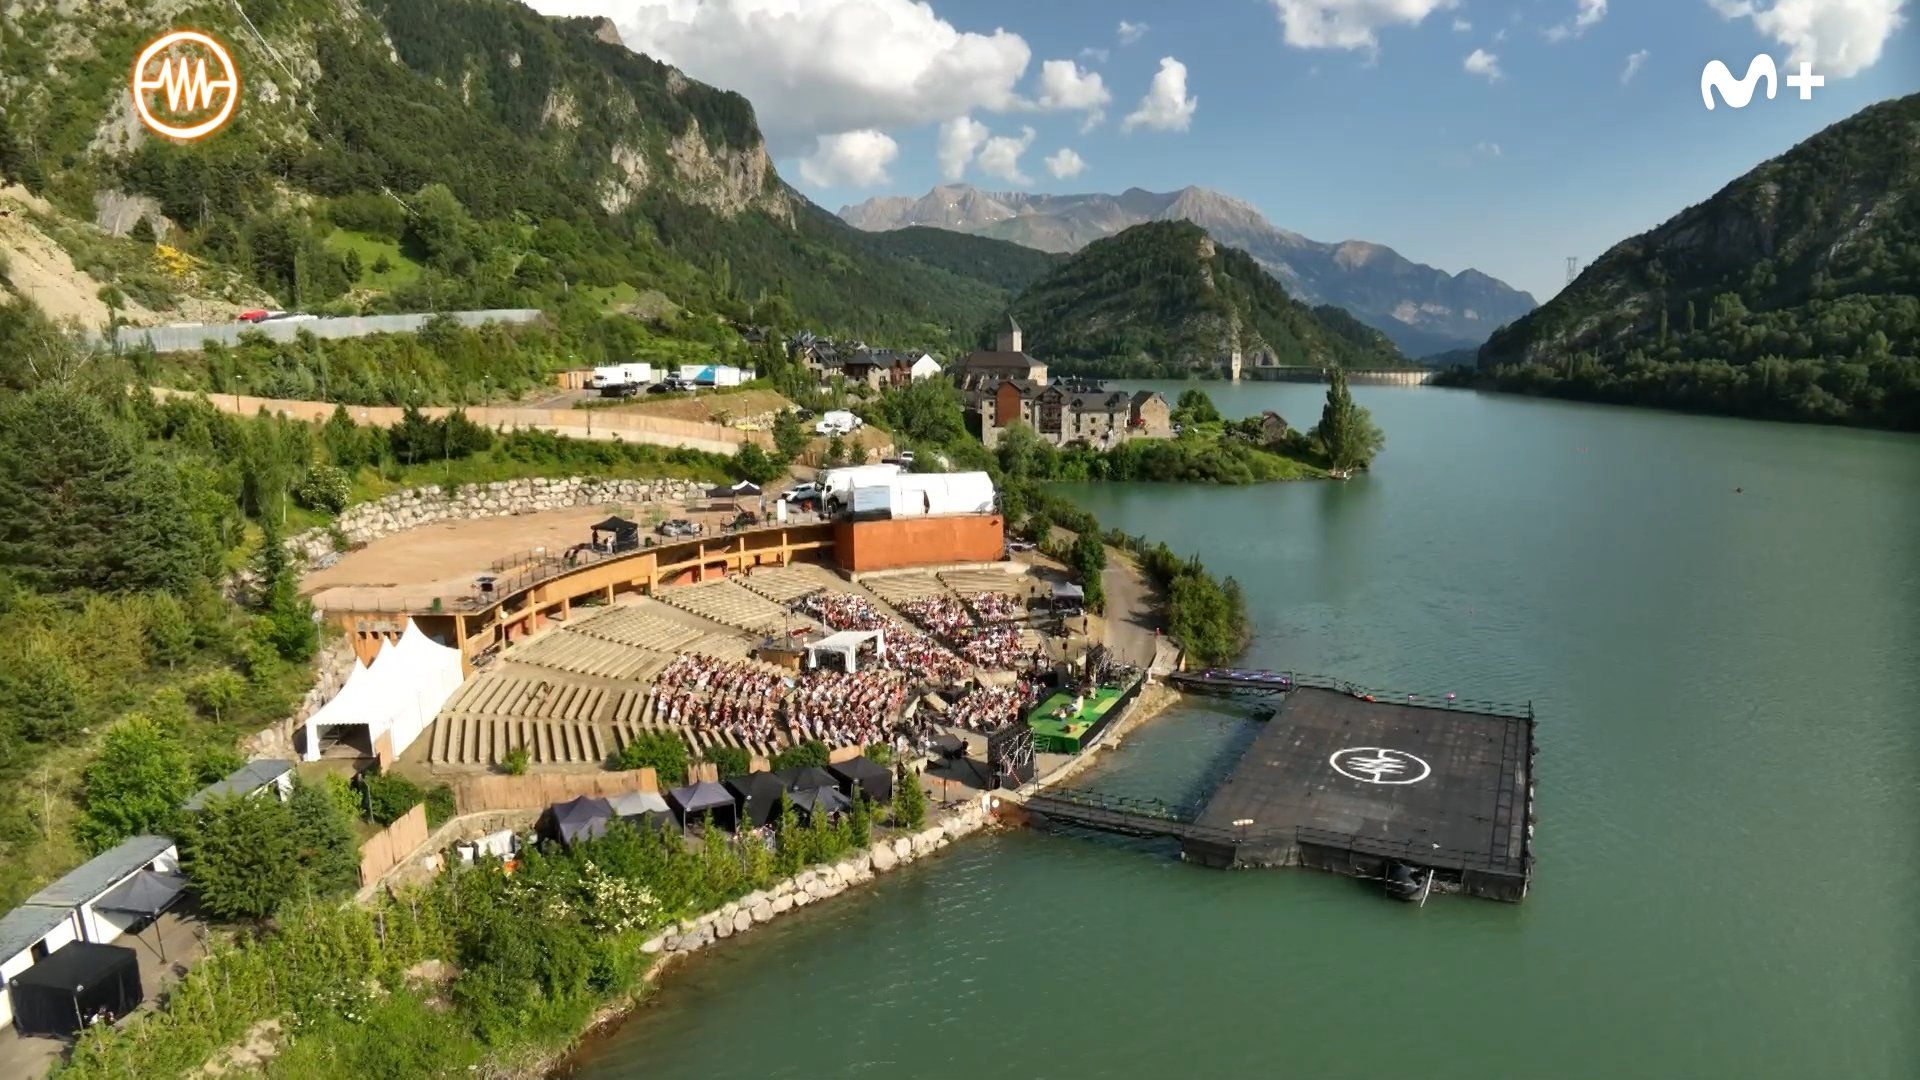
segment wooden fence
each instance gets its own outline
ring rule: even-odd
[[[428,839],[425,804],[415,806],[386,829],[366,841],[361,847],[360,880],[363,887],[371,884],[392,867],[403,861]]]
[[[659,790],[653,768],[614,772],[564,773],[515,776],[484,776],[467,779],[454,785],[456,811],[462,815],[480,812],[542,808],[580,796],[609,797],[634,791],[655,792]]]

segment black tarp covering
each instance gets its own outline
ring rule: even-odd
[[[828,787],[838,788],[839,783],[835,776],[822,768],[813,766],[801,766],[776,771],[775,773],[786,786],[790,792],[801,789]]]
[[[734,795],[738,801],[741,822],[750,827],[761,827],[777,814],[780,800],[787,787],[774,773],[761,771],[726,780],[725,785]]]
[[[934,737],[930,742],[931,749],[938,756],[945,758],[965,757],[967,751],[967,742],[959,736],[951,733],[943,733]]]
[[[135,1009],[143,999],[137,955],[131,948],[76,941],[67,944],[9,982],[16,1028],[22,1035],[69,1036],[83,1029],[88,1018],[101,1013],[116,1019]]]
[[[619,820],[625,823],[637,833],[644,835],[650,832],[671,832],[678,829],[678,825],[671,813],[666,811],[649,810],[639,813],[620,816]]]
[[[843,812],[849,809],[851,805],[847,797],[836,787],[829,786],[816,788],[797,789],[789,793],[789,797],[797,809],[804,815],[809,817],[818,812],[824,812],[829,814]]]
[[[716,823],[730,829],[737,826],[738,812],[733,794],[716,782],[702,781],[691,785],[670,790],[667,794],[668,803],[685,828],[704,815],[712,814]]]
[[[185,889],[186,882],[183,876],[150,870],[140,870],[95,902],[95,909],[136,914],[149,918],[158,916],[174,903]]]
[[[890,804],[892,797],[893,774],[890,769],[863,756],[828,766],[828,771],[841,781],[841,790],[851,798],[858,792],[864,795],[871,802],[882,805]]]
[[[540,827],[541,833],[566,845],[604,835],[608,824],[615,816],[612,808],[606,799],[581,796],[567,802],[553,804],[543,816]]]
[[[604,550],[620,551],[637,547],[639,540],[639,527],[636,522],[614,515],[591,527],[590,532],[593,538],[595,546]],[[601,539],[602,533],[607,534],[606,541]]]

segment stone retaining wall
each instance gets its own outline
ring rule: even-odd
[[[465,485],[447,491],[437,484],[408,489],[347,508],[336,520],[334,528],[309,529],[288,539],[289,551],[312,563],[335,551],[334,530],[356,546],[417,527],[448,521],[519,515],[584,506],[627,505],[688,500],[700,497],[707,488],[697,481],[666,478],[644,479],[534,478]]]
[[[642,944],[642,952],[658,957],[656,963],[698,952],[720,940],[745,933],[817,901],[825,900],[932,854],[986,826],[991,819],[981,800],[973,800],[956,809],[936,824],[909,835],[875,841],[873,845],[834,864],[811,867],[767,889],[755,891],[716,910],[674,926]]]

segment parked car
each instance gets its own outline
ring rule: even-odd
[[[252,309],[241,312],[237,317],[238,321],[249,323],[258,323],[271,317],[274,313],[268,309]]]
[[[777,495],[778,500],[797,505],[817,501],[821,494],[819,485],[815,482],[808,481],[796,485]]]
[[[685,519],[671,519],[662,523],[657,530],[660,535],[668,537],[690,537],[698,534],[698,529],[693,523]]]
[[[1018,539],[1008,539],[1006,547],[1011,552],[1029,552],[1035,550],[1036,545],[1030,541]]]

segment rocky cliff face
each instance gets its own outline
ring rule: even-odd
[[[967,185],[946,185],[916,199],[897,195],[842,208],[842,218],[870,232],[922,225],[989,236],[1050,252],[1071,252],[1133,226],[1152,221],[1191,221],[1224,243],[1246,251],[1303,303],[1337,305],[1386,334],[1406,353],[1417,356],[1481,343],[1497,328],[1533,309],[1534,298],[1474,269],[1453,274],[1407,260],[1389,247],[1362,241],[1323,243],[1271,224],[1252,204],[1197,186],[1166,194],[1130,189],[1119,194],[1045,195],[982,192]]]

